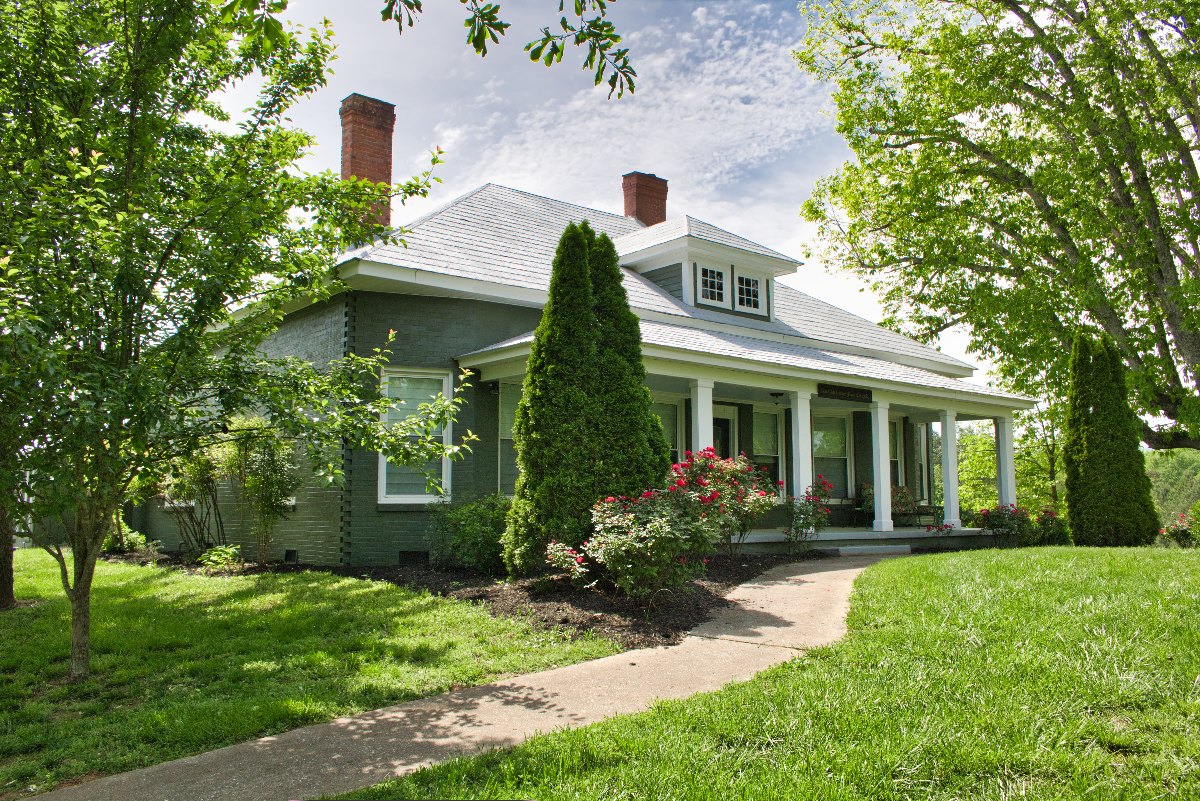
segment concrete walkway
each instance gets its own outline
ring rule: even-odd
[[[536,734],[593,723],[612,716],[644,710],[660,699],[675,699],[721,688],[795,656],[799,650],[833,643],[844,634],[852,582],[876,557],[844,557],[783,565],[732,591],[728,598],[736,603],[692,631],[679,645],[638,650],[381,709],[54,791],[37,797],[39,801],[263,801],[315,798],[368,786],[450,758],[519,743]]]

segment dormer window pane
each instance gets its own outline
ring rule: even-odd
[[[708,268],[701,268],[701,298],[707,301],[719,303],[724,303],[724,271]]]
[[[741,276],[737,276],[737,307],[757,310],[760,309],[760,279]]]

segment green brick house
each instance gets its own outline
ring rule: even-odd
[[[511,430],[530,343],[546,297],[554,248],[567,222],[584,220],[612,237],[621,256],[629,302],[640,318],[648,385],[675,455],[713,445],[723,456],[744,452],[798,493],[819,473],[833,482],[839,523],[861,526],[850,539],[877,541],[924,536],[924,531],[897,531],[891,513],[890,486],[906,486],[917,500],[934,498],[931,431],[941,430],[945,519],[958,523],[955,425],[962,420],[993,420],[997,439],[997,481],[1001,503],[1014,502],[1013,413],[1031,402],[969,381],[974,367],[807,295],[777,279],[797,273],[798,261],[698,219],[666,216],[667,181],[636,171],[623,177],[625,215],[591,209],[489,183],[406,225],[405,245],[372,245],[346,255],[339,266],[349,292],[292,311],[266,346],[271,353],[298,355],[317,363],[377,348],[395,330],[392,364],[384,377],[385,389],[407,407],[450,389],[462,367],[474,372],[458,422],[443,433],[448,443],[467,428],[479,437],[465,459],[440,465],[443,488],[455,500],[513,490],[516,468]],[[294,513],[275,532],[276,557],[314,564],[394,564],[424,550],[430,497],[422,473],[385,463],[375,452],[344,452],[345,488],[307,486],[297,494]],[[390,181],[392,106],[353,94],[343,102],[343,174]],[[179,542],[172,519],[160,506],[141,509],[132,522],[169,547]],[[850,515],[862,484],[879,484],[874,509]],[[779,538],[769,518],[756,539]]]

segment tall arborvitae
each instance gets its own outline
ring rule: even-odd
[[[1076,336],[1071,356],[1071,376],[1065,448],[1067,507],[1074,540],[1079,545],[1116,546],[1146,545],[1153,541],[1159,527],[1138,436],[1138,420],[1128,401],[1124,364],[1114,343],[1106,336],[1099,344],[1081,332]]]
[[[598,327],[595,315],[589,267],[589,236],[575,223],[565,229],[555,255],[548,299],[534,336],[513,432],[520,472],[504,538],[504,560],[511,573],[527,573],[541,565],[549,539],[574,544],[581,542],[590,524],[589,510],[597,499],[594,460],[597,445],[592,441],[598,418],[596,363]]]
[[[1080,532],[1089,528],[1090,516],[1096,505],[1089,496],[1091,487],[1087,479],[1095,472],[1087,467],[1089,452],[1089,423],[1093,414],[1094,381],[1092,377],[1093,359],[1093,339],[1082,332],[1077,332],[1073,341],[1069,365],[1068,403],[1064,434],[1064,458],[1066,503],[1074,540],[1079,544],[1095,544],[1080,538]]]
[[[601,427],[596,436],[599,488],[598,495],[634,495],[663,483],[670,466],[670,450],[660,420],[651,410],[651,395],[646,387],[639,320],[630,309],[615,246],[606,234],[592,237],[590,265],[595,309],[599,330],[597,362],[600,379],[596,389],[601,410]]]

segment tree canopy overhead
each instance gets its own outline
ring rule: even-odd
[[[332,44],[328,29],[271,40],[245,15],[225,14],[213,0],[101,1],[78,7],[56,2],[0,2],[0,270],[0,503],[7,519],[56,519],[62,535],[40,540],[59,562],[64,589],[72,603],[72,678],[87,673],[90,588],[99,549],[115,514],[137,485],[152,484],[171,460],[228,433],[237,414],[260,412],[281,435],[303,441],[315,465],[331,479],[339,476],[342,444],[378,450],[400,462],[424,463],[447,452],[437,431],[454,415],[456,399],[438,398],[398,425],[385,425],[378,373],[386,353],[351,355],[326,365],[264,357],[258,347],[278,326],[287,303],[326,299],[337,291],[336,255],[387,232],[370,220],[370,210],[391,194],[422,195],[429,187],[428,173],[400,187],[300,173],[295,167],[312,138],[287,124],[290,105],[324,84]],[[263,82],[256,104],[233,120],[215,99],[232,85],[254,75]]]
[[[622,40],[612,22],[607,19],[608,6],[617,0],[569,0],[559,0],[557,7],[559,18],[555,24],[543,27],[539,36],[523,46],[532,62],[540,62],[548,67],[561,62],[569,45],[584,50],[583,69],[592,72],[595,84],[608,83],[610,98],[614,93],[619,97],[635,91],[636,72],[629,58],[628,49],[620,46]],[[497,44],[511,26],[502,16],[500,4],[475,0],[458,0],[467,13],[463,24],[467,31],[466,43],[482,57],[487,56],[489,45]],[[274,42],[286,38],[286,32],[276,15],[287,9],[290,0],[227,0],[223,8],[228,16],[243,16],[251,21],[257,33],[268,41]],[[414,26],[424,9],[424,0],[383,0],[381,19],[397,23],[399,34]]]
[[[1139,436],[1152,447],[1200,447],[1200,131],[1200,4],[1192,0],[972,0],[836,0],[807,6],[810,27],[796,57],[805,70],[836,85],[838,127],[857,158],[820,183],[804,214],[820,225],[827,258],[868,278],[883,297],[891,322],[926,340],[959,323],[970,329],[972,350],[995,360],[1018,388],[1036,395],[1049,375],[1063,398],[1072,337],[1080,325],[1111,337],[1130,372],[1131,398],[1144,421]]]

